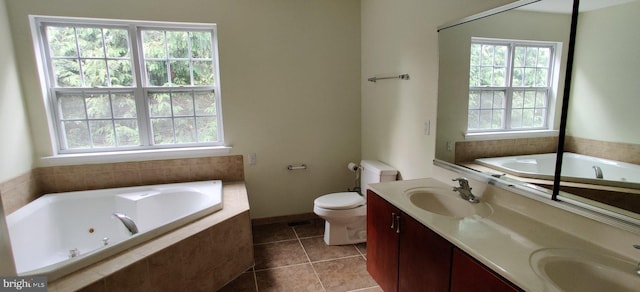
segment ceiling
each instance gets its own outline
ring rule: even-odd
[[[572,10],[573,0],[545,0],[537,2],[518,8],[524,10],[541,12],[554,13],[565,13],[569,14]],[[635,1],[636,0],[580,0],[580,11],[582,12],[599,9],[605,7],[618,5]]]

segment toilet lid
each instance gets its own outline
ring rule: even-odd
[[[314,200],[314,204],[318,207],[328,209],[340,210],[347,209],[351,209],[365,204],[365,198],[356,192],[343,192],[339,193],[335,193],[324,195]]]

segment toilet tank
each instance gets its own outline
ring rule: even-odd
[[[362,160],[361,163],[362,170],[361,175],[361,193],[366,196],[366,193],[369,188],[368,185],[372,183],[375,183],[391,181],[395,181],[397,174],[397,170],[390,166],[383,163],[379,161],[371,160]]]

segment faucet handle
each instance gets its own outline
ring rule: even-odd
[[[640,276],[640,263],[638,263],[636,273],[637,274]],[[640,244],[633,244],[632,246],[636,249],[640,250]]]
[[[470,189],[469,184],[468,179],[467,179],[463,177],[459,177],[451,180],[454,181],[458,181],[459,185],[464,189],[468,189],[471,190],[471,187]]]

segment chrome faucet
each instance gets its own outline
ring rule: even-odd
[[[67,257],[72,258],[79,256],[80,255],[80,251],[76,248],[69,250],[69,256]]]
[[[115,213],[111,214],[121,221],[131,234],[132,235],[138,233],[138,229],[134,221],[128,216],[122,213],[117,212],[113,212]]]
[[[640,264],[639,262],[637,266],[636,273],[639,277],[640,275]],[[640,244],[635,244],[632,246],[636,249],[640,250]]]
[[[453,191],[457,191],[460,195],[460,197],[472,203],[478,203],[479,199],[474,196],[471,191],[472,189],[469,185],[468,179],[460,177],[458,178],[452,179],[452,181],[458,181],[460,187],[453,187]]]
[[[596,178],[599,179],[603,179],[603,174],[602,169],[598,166],[595,165],[591,167],[594,169]]]

